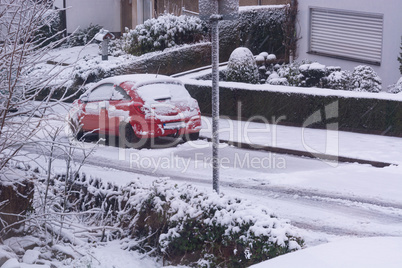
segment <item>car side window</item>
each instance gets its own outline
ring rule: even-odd
[[[116,86],[113,91],[113,94],[111,100],[128,100],[132,99],[130,97],[124,89],[118,86]]]
[[[103,84],[97,87],[89,93],[88,98],[88,102],[97,101],[110,100],[112,96],[113,90],[113,84],[109,83],[107,84]]]

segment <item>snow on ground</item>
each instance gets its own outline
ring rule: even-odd
[[[377,268],[381,267],[394,268],[398,268],[402,267],[402,238],[386,237],[376,237],[374,238],[369,238],[347,239],[334,242],[313,247],[287,254],[259,264],[251,266],[250,268],[287,268],[292,267],[325,268]]]
[[[219,122],[220,130],[220,139],[247,143],[249,144],[276,147],[325,154],[368,160],[379,161],[395,164],[402,163],[402,151],[398,149],[402,147],[402,139],[397,137],[381,136],[377,135],[361,134],[350,132],[294,127],[265,123],[258,123],[250,121],[239,121],[221,117]],[[211,138],[212,130],[212,119],[209,117],[202,117],[203,128],[200,135]]]

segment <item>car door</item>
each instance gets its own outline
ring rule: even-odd
[[[112,96],[109,105],[109,110],[108,108],[109,116],[109,134],[113,135],[117,135],[119,132],[119,126],[121,121],[127,121],[130,115],[130,110],[131,98],[124,89],[119,86],[114,86]]]
[[[84,131],[91,131],[104,133],[108,127],[108,111],[109,102],[111,98],[113,90],[113,84],[109,83],[105,83],[98,86],[92,90],[87,95],[85,99],[81,121],[82,126]]]

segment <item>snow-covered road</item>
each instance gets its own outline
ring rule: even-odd
[[[378,186],[368,192],[369,185],[378,181],[372,177],[364,178],[370,174],[393,174],[395,170],[395,177],[387,176],[383,182],[398,183],[397,167],[377,168],[368,165],[350,164],[342,164],[334,168],[319,160],[272,154],[264,152],[228,147],[221,150],[221,158],[228,158],[221,170],[221,190],[224,194],[244,198],[275,211],[278,217],[291,220],[292,224],[306,231],[306,242],[316,245],[317,233],[320,241],[328,235],[347,236],[402,236],[402,202],[397,190],[393,188],[378,190]],[[212,173],[210,165],[210,143],[200,140],[196,144],[203,148],[195,148],[189,142],[168,148],[135,150],[99,145],[87,160],[82,170],[86,173],[123,186],[131,180],[139,178],[143,181],[152,182],[155,178],[166,177],[178,183],[187,183],[211,190]],[[66,161],[59,160],[54,165],[55,169],[63,169]],[[269,161],[285,164],[278,167],[268,167]],[[77,152],[74,157],[78,163],[84,158]],[[91,143],[84,143],[87,150],[95,146]],[[254,159],[265,159],[266,164]],[[349,179],[341,178],[347,174]],[[61,158],[66,158],[61,154],[57,154]]]

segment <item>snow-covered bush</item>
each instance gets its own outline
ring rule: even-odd
[[[167,262],[173,264],[183,264],[200,267],[231,267],[245,267],[282,254],[300,249],[303,245],[303,241],[288,222],[277,218],[265,208],[259,207],[254,204],[243,200],[201,191],[190,185],[176,185],[166,180],[157,180],[150,186],[144,186],[139,181],[135,181],[123,187],[103,183],[98,179],[81,175],[73,181],[69,181],[67,187],[72,194],[67,199],[68,203],[60,206],[65,206],[66,211],[92,211],[93,216],[86,218],[86,222],[92,225],[103,224],[110,227],[104,229],[101,240],[106,241],[114,239],[122,239],[123,247],[128,250],[137,250],[161,257]],[[64,202],[65,177],[63,175],[52,181],[51,199]]]
[[[278,73],[276,72],[272,72],[268,77],[266,81],[267,84],[276,85],[281,85],[288,86],[289,84],[288,80],[287,79],[283,77],[279,77]]]
[[[294,62],[290,64],[284,64],[278,67],[278,66],[275,67],[276,71],[278,74],[280,78],[286,78],[290,86],[300,86],[303,75],[301,74],[299,69],[300,65],[300,63],[296,62]]]
[[[402,77],[401,77],[396,84],[390,85],[388,88],[388,92],[391,93],[395,94],[400,93],[402,92]]]
[[[80,29],[68,37],[67,42],[68,46],[82,46],[87,44],[93,40],[95,36],[103,27],[96,24],[95,25],[91,24],[86,28],[82,29]]]
[[[117,57],[124,55],[125,53],[122,46],[123,44],[121,40],[119,39],[115,39],[113,40],[109,40],[108,49],[108,55],[112,56]],[[102,52],[102,46],[103,45],[99,44],[99,53],[101,56]]]
[[[399,69],[402,76],[402,52],[401,50],[400,55],[398,58],[399,63],[400,61],[400,65]],[[401,48],[400,48],[402,51],[402,39],[401,42]]]
[[[231,53],[227,67],[226,78],[227,81],[239,82],[250,83],[255,84],[259,82],[259,73],[257,65],[253,55],[249,49],[244,47],[237,48]]]
[[[300,78],[301,79],[300,86],[305,87],[314,87],[321,86],[321,79],[326,76],[327,71],[326,66],[315,62],[314,63],[310,63],[302,64],[299,68],[299,70],[302,75]]]
[[[160,50],[178,45],[185,44],[195,43],[203,39],[205,34],[203,22],[197,17],[181,15],[183,16],[177,16],[170,14],[163,14],[157,18],[153,18],[146,21],[143,24],[137,25],[135,29],[130,30],[126,29],[126,33],[123,34],[123,50],[127,53],[135,55],[140,55],[149,52]]]
[[[56,10],[53,10],[49,9],[46,13],[44,18],[43,19],[43,23],[41,27],[36,31],[34,36],[34,40],[39,43],[41,47],[45,46],[51,43],[51,42],[55,42],[63,38],[62,32],[61,21],[61,12]]]
[[[351,76],[351,90],[355,91],[372,92],[380,92],[382,87],[381,88],[381,83],[382,83],[380,78],[373,69],[369,66],[364,65],[360,65],[356,67],[355,67],[353,72]]]
[[[337,71],[331,72],[326,78],[325,76],[322,80],[322,85],[324,88],[328,88],[338,90],[349,90],[350,85],[351,73],[348,71],[335,70]]]

